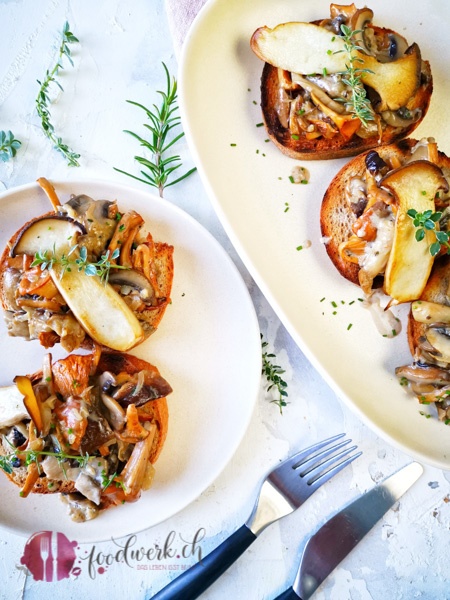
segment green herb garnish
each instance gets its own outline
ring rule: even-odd
[[[45,78],[42,82],[37,80],[40,86],[39,92],[36,101],[37,112],[41,119],[41,125],[45,134],[54,145],[55,149],[59,151],[66,159],[70,166],[79,166],[78,159],[80,155],[72,151],[55,132],[54,127],[51,121],[51,116],[49,106],[52,102],[49,95],[50,85],[53,83],[63,91],[62,86],[56,78],[60,71],[64,68],[62,64],[64,55],[73,67],[73,62],[69,45],[79,41],[70,30],[69,22],[65,22],[62,34],[62,40],[59,48],[58,57],[56,64],[51,71],[47,70]]]
[[[87,453],[84,455],[75,455],[67,454],[61,451],[59,452],[32,450],[19,450],[10,444],[14,449],[11,453],[1,456],[0,457],[0,468],[4,470],[7,474],[11,474],[16,466],[17,461],[24,457],[24,461],[25,467],[34,462],[35,462],[40,470],[39,457],[44,456],[54,456],[60,465],[66,460],[76,460],[81,468],[85,467],[91,457]]]
[[[286,398],[288,397],[287,388],[287,383],[280,376],[286,372],[278,365],[272,363],[272,359],[276,358],[275,354],[266,351],[262,353],[262,373],[266,378],[269,384],[266,390],[268,392],[274,388],[276,388],[279,397],[270,401],[279,405],[280,413],[282,413],[282,408],[287,406]],[[264,341],[261,333],[262,347],[263,351],[268,346],[268,342]]]
[[[450,253],[450,239],[449,234],[445,231],[440,231],[436,229],[436,225],[442,216],[442,212],[434,212],[430,209],[420,213],[414,209],[409,209],[406,214],[413,220],[413,224],[417,229],[415,233],[415,237],[417,241],[422,241],[425,237],[427,231],[431,231],[434,233],[436,241],[429,245],[429,251],[432,256],[436,256],[440,251],[442,247],[446,248],[449,255]]]
[[[109,250],[96,262],[92,262],[88,261],[86,247],[75,245],[68,251],[67,255],[63,254],[58,258],[54,251],[46,250],[37,252],[31,266],[38,266],[43,270],[47,269],[50,270],[56,265],[62,266],[61,278],[67,270],[69,272],[75,267],[79,272],[83,272],[88,276],[99,276],[102,282],[106,284],[109,278],[111,269],[129,269],[130,267],[114,264],[110,261],[116,260],[120,253],[119,249],[114,250],[111,255]],[[77,249],[79,249],[78,257],[74,259],[72,257]]]
[[[362,33],[362,30],[353,30],[346,25],[342,24],[341,27],[342,38],[344,42],[344,50],[347,54],[348,61],[346,65],[346,71],[341,73],[343,82],[350,87],[352,95],[347,107],[348,111],[354,114],[355,118],[359,118],[363,126],[367,128],[367,122],[375,120],[374,112],[370,102],[366,95],[366,91],[362,80],[365,73],[372,72],[368,69],[363,69],[359,68],[358,64],[363,64],[363,60],[357,56],[356,51],[363,51],[365,50],[355,43],[354,38],[357,34]],[[344,51],[339,50],[334,53],[337,54]]]
[[[183,130],[172,138],[168,137],[177,127],[181,126],[181,117],[175,114],[178,109],[177,100],[177,82],[175,78],[171,78],[166,65],[162,62],[166,75],[166,92],[158,91],[162,98],[161,107],[153,106],[153,111],[139,103],[129,100],[127,102],[144,110],[150,122],[143,126],[151,132],[151,139],[147,140],[135,133],[128,130],[124,131],[139,141],[140,145],[151,153],[151,159],[139,156],[134,157],[139,164],[146,168],[149,172],[141,170],[142,178],[117,168],[115,170],[146,184],[157,188],[161,198],[165,188],[173,185],[185,179],[197,169],[191,169],[176,179],[169,181],[169,177],[181,166],[181,159],[179,155],[166,156],[169,149],[184,136]]]
[[[15,157],[17,150],[21,147],[21,142],[14,138],[14,134],[10,131],[6,132],[4,131],[0,131],[0,160],[4,162],[8,161],[10,159]]]

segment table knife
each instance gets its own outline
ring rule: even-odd
[[[303,551],[297,575],[293,586],[278,596],[275,600],[308,600],[327,577],[406,491],[414,484],[423,472],[423,468],[418,462],[413,462],[404,467],[367,492],[362,495],[332,517],[308,540]]]

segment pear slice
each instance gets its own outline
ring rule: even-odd
[[[262,27],[255,31],[250,42],[251,48],[260,59],[276,67],[292,72],[305,75],[312,74],[322,74],[325,68],[328,73],[334,73],[346,70],[347,55],[345,51],[343,38],[322,27],[311,23],[295,22],[286,22],[278,25],[274,28]]]
[[[121,352],[127,351],[144,340],[144,332],[136,316],[121,297],[110,284],[101,282],[100,278],[96,276],[88,276],[84,272],[73,269],[63,273],[61,265],[54,265],[50,272],[53,282],[76,318],[91,338],[100,344]]]
[[[49,272],[55,285],[76,318],[91,338],[100,344],[119,351],[127,351],[144,340],[144,332],[136,316],[123,299],[108,283],[104,284],[98,276],[89,276],[75,268],[67,269],[55,262]],[[79,235],[86,232],[83,226],[69,217],[55,216],[46,216],[32,222],[22,230],[11,250],[11,256],[23,254],[33,256],[39,252],[49,251],[57,258],[67,254],[76,243]],[[74,251],[72,255],[74,260],[78,257]]]
[[[440,168],[430,162],[421,160],[412,162],[389,173],[381,180],[380,185],[390,190],[397,199],[397,212],[393,242],[384,277],[384,291],[397,303],[412,301],[419,298],[428,280],[434,259],[429,250],[430,245],[436,240],[433,232],[426,230],[424,239],[417,241],[415,236],[416,228],[407,213],[411,209],[421,212],[428,210],[435,211],[435,197],[438,190],[449,188]]]
[[[278,25],[274,28],[262,27],[255,31],[250,42],[251,48],[260,59],[274,66],[291,72],[305,75],[314,74],[346,72],[348,62],[348,54],[345,50],[343,38],[318,25],[300,22],[289,22]],[[417,45],[413,44],[406,54],[394,61],[382,63],[372,57],[356,50],[357,59],[356,66],[358,70],[370,70],[363,74],[363,82],[377,91],[381,100],[379,110],[396,110],[406,104],[420,86],[421,58],[420,51]]]

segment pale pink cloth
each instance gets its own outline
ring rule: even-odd
[[[165,0],[166,10],[170,29],[173,40],[174,47],[177,57],[179,57],[182,45],[191,24],[198,12],[207,0]]]

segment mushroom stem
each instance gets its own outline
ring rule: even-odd
[[[61,204],[57,195],[55,189],[51,183],[44,177],[37,178],[37,182],[47,195],[56,213],[61,206]]]

